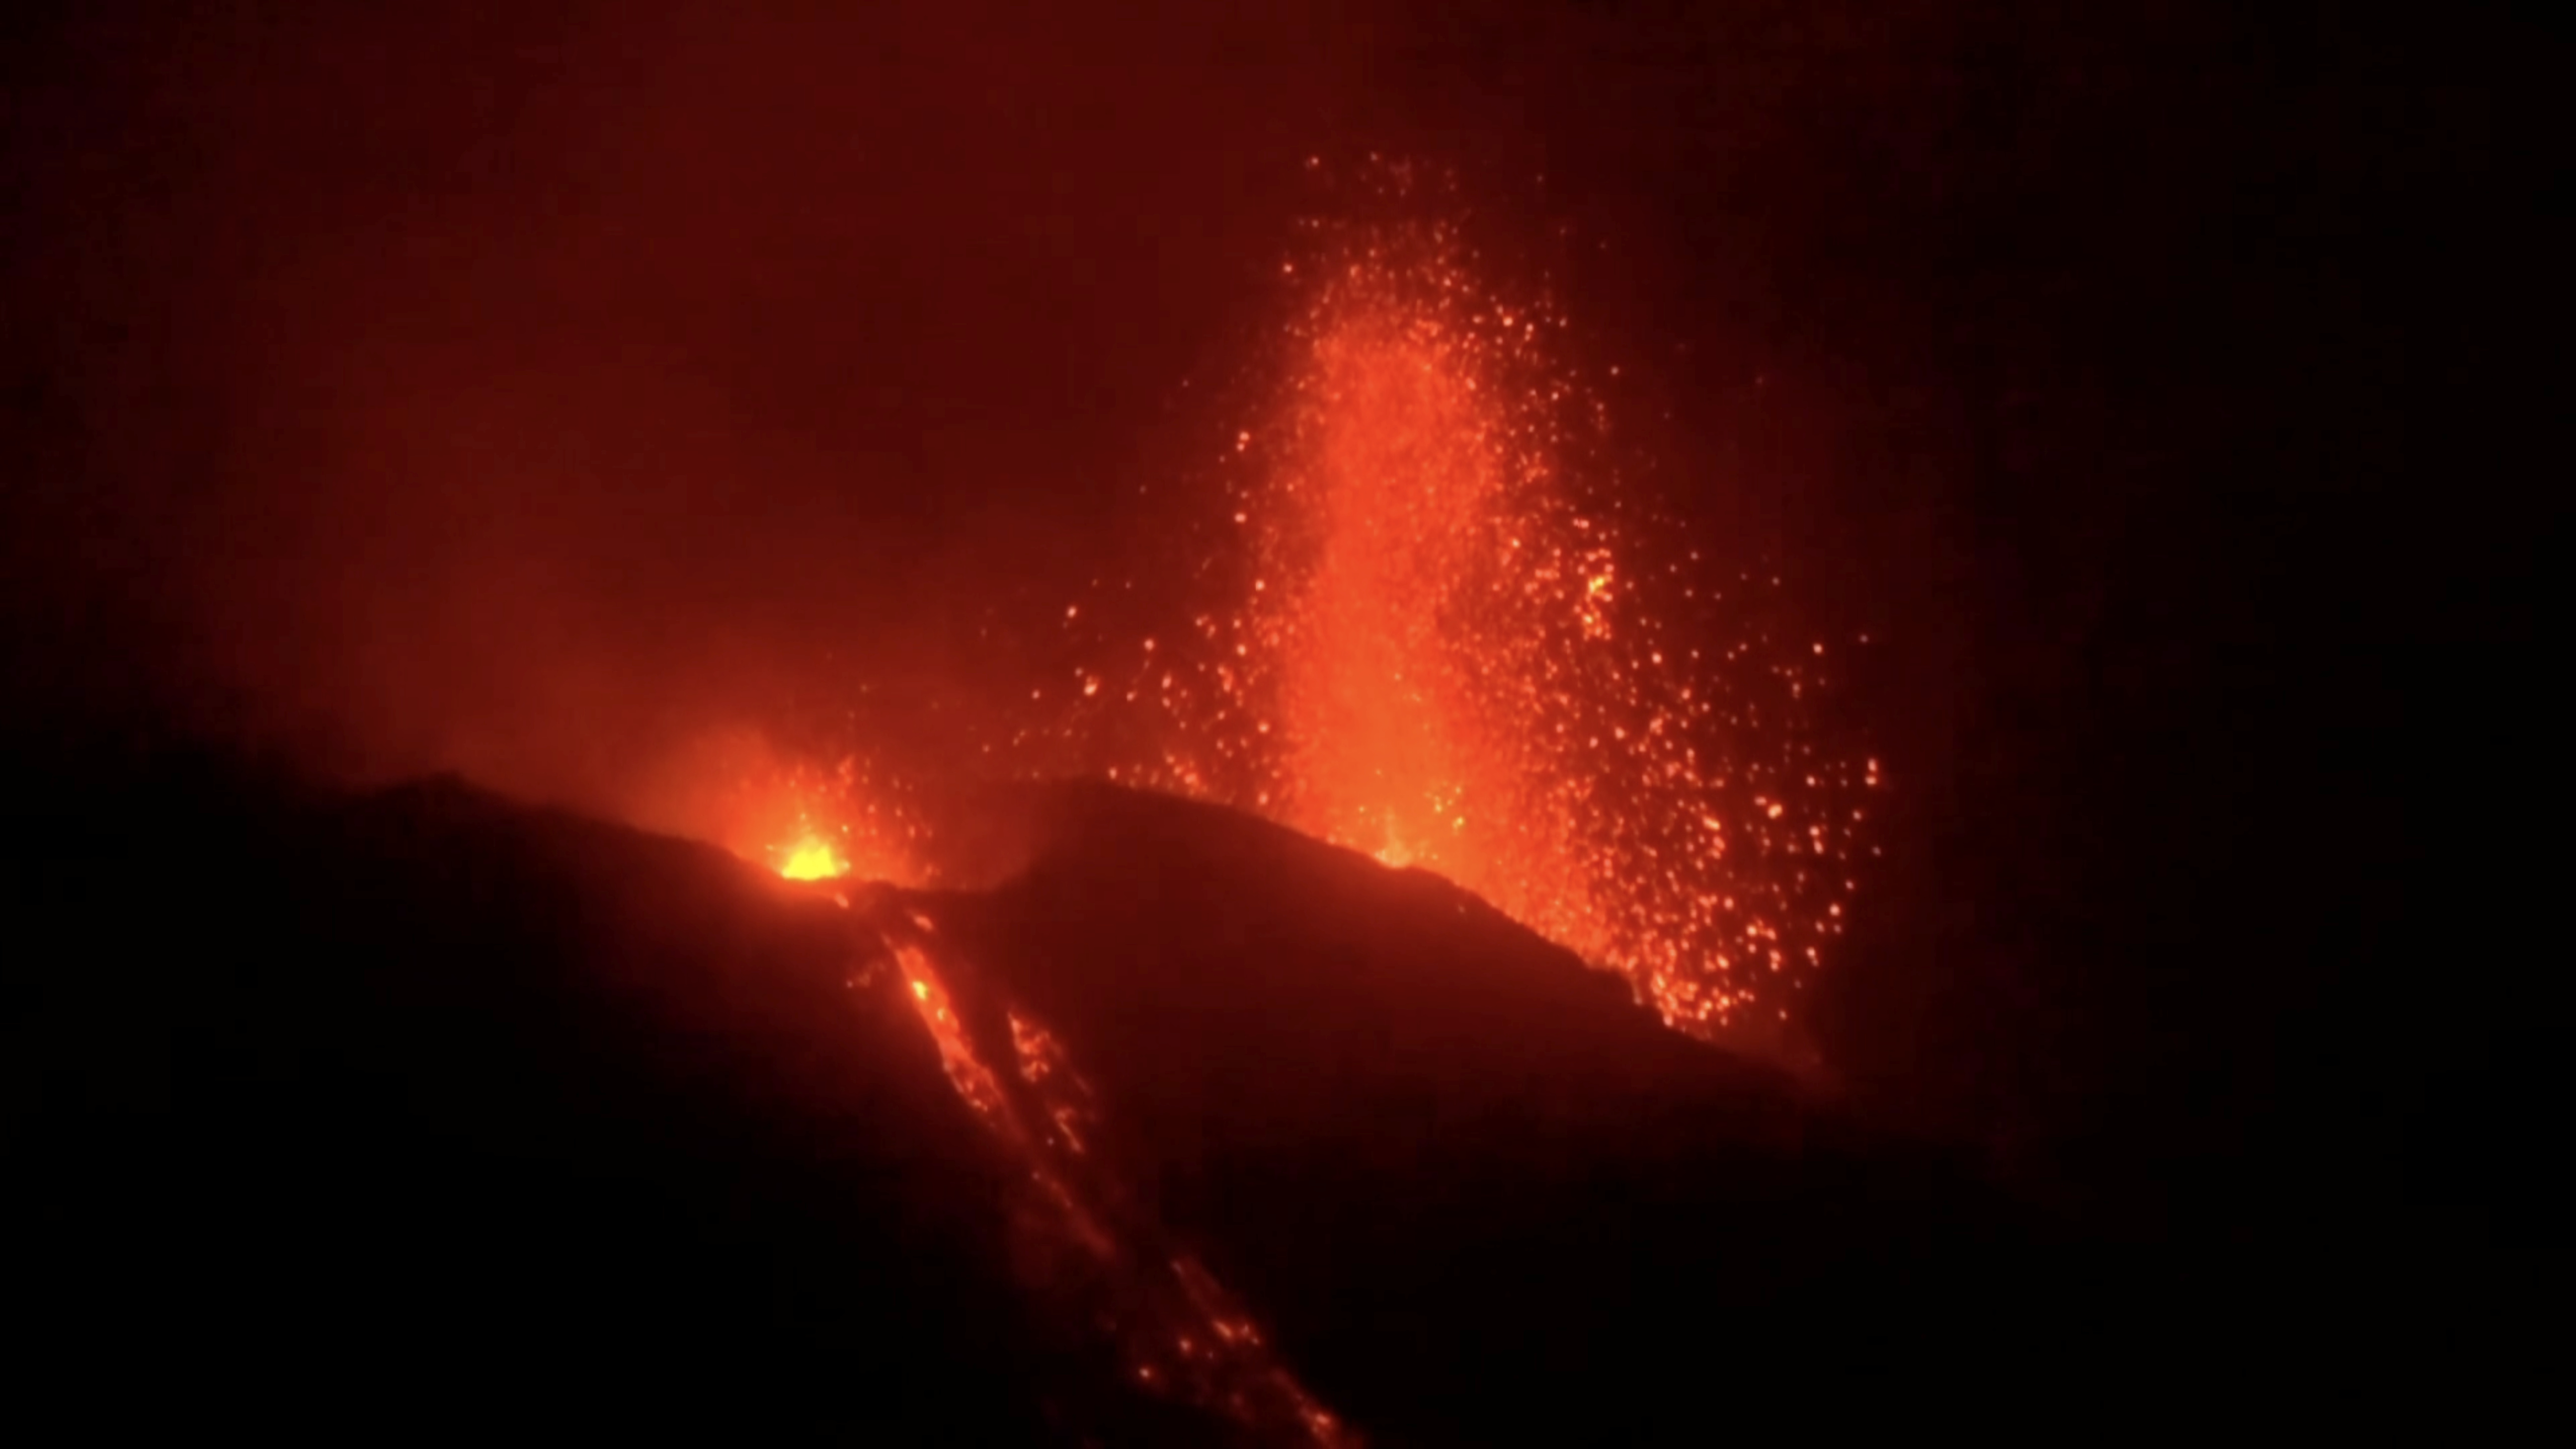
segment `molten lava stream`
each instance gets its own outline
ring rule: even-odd
[[[1337,1449],[1358,1444],[1272,1354],[1244,1311],[1191,1256],[1156,1247],[1162,1235],[1095,1150],[1100,1109],[1059,1039],[1017,1008],[998,1013],[1008,1033],[979,1033],[951,987],[964,973],[929,915],[889,890],[859,909],[857,924],[872,934],[862,949],[890,957],[900,972],[900,988],[934,1042],[951,1085],[1010,1158],[1025,1167],[1035,1228],[1079,1249],[1102,1303],[1098,1316],[1113,1325],[1140,1386],[1231,1418],[1265,1438]],[[1009,1058],[1006,1071],[987,1058],[1003,1054]]]

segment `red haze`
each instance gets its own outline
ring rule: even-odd
[[[12,331],[32,344],[23,388],[38,477],[12,501],[12,661],[29,691],[180,694],[230,728],[328,743],[365,772],[453,765],[508,788],[604,804],[677,740],[794,702],[823,655],[897,684],[930,668],[971,674],[987,612],[1013,606],[993,578],[1034,586],[1079,569],[1084,537],[1146,461],[1139,441],[1212,348],[1283,232],[1287,183],[1362,68],[1368,41],[1329,13],[1236,24],[1179,4],[1070,18],[1051,6],[539,7],[535,16],[450,5],[292,21],[231,16],[179,26],[132,7],[91,7],[32,51],[8,160],[44,220],[12,254]]]

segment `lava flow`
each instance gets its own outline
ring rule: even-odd
[[[1138,658],[1084,675],[1093,727],[1122,700],[1160,715],[1164,748],[1110,769],[1113,778],[1233,804],[1382,859],[1442,873],[1598,965],[1620,970],[1674,1025],[1701,1031],[1788,1019],[1788,999],[1843,928],[1861,791],[1877,783],[1877,763],[1823,757],[1805,720],[1827,647],[1766,629],[1745,605],[1777,581],[1743,576],[1715,585],[1699,549],[1666,548],[1679,529],[1655,527],[1608,460],[1606,407],[1555,356],[1564,321],[1542,300],[1511,300],[1483,284],[1457,227],[1422,219],[1320,230],[1315,255],[1286,269],[1305,288],[1275,410],[1235,436],[1230,538],[1201,572],[1236,579],[1231,604],[1202,611],[1180,641],[1146,639]]]
[[[1272,1352],[1246,1312],[1189,1253],[1172,1251],[1150,1208],[1125,1189],[1114,1165],[1093,1149],[1101,1118],[1091,1091],[1057,1038],[1029,1015],[996,1003],[990,986],[976,986],[973,1006],[959,994],[973,973],[921,903],[888,886],[855,902],[847,892],[833,898],[853,915],[863,959],[891,964],[898,976],[889,984],[874,966],[852,977],[854,990],[891,984],[912,1007],[935,1046],[951,1086],[1011,1161],[1026,1170],[1018,1217],[1032,1249],[1057,1260],[1050,1278],[1119,1342],[1138,1387],[1236,1422],[1261,1441],[1344,1449],[1360,1442],[1309,1394]],[[796,879],[793,856],[780,874]]]

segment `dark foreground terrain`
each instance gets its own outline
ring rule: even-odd
[[[92,1425],[143,1417],[339,1437],[439,1421],[990,1443],[1292,1442],[1309,1429],[1227,1407],[1228,1385],[1168,1398],[1191,1325],[1154,1305],[1184,1259],[1224,1286],[1303,1390],[1375,1444],[1700,1437],[1746,1416],[2029,1415],[2056,1395],[2171,1407],[2274,1381],[2272,1325],[2215,1324],[2180,1260],[2092,1250],[1933,1152],[1869,1134],[1780,1076],[1663,1032],[1617,986],[1430,876],[1396,872],[1228,813],[1089,786],[1015,796],[1033,862],[992,891],[913,895],[794,887],[712,848],[516,805],[448,780],[349,797],[204,757],[95,755],[14,779],[5,1173],[12,1378],[73,1401]],[[1066,1256],[1064,1221],[1031,1207],[1032,1162],[953,1088],[888,945],[932,941],[966,1034],[1007,1070],[1009,1017],[1050,1026],[1088,1088],[1080,1154],[1053,1158],[1110,1247]]]

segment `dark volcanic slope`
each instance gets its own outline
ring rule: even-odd
[[[1595,972],[1434,875],[1398,870],[1231,812],[1086,784],[1037,791],[1036,864],[998,891],[945,903],[951,931],[985,974],[1055,1027],[1100,1094],[1109,1123],[1174,1230],[1240,1292],[1325,1399],[1393,1442],[1494,1443],[1549,1436],[1705,1433],[1719,1404],[1813,1377],[1964,1392],[2000,1364],[2058,1372],[2089,1353],[2081,1322],[2039,1302],[2048,1262],[2005,1204],[1935,1154],[1862,1133],[1776,1074],[1668,1032],[1613,978]]]
[[[863,899],[849,912],[711,849],[513,805],[443,782],[347,800],[209,766],[162,762],[17,780],[18,839],[40,844],[10,881],[7,1318],[31,1381],[61,1385],[120,1412],[166,1411],[338,1435],[431,1417],[766,1432],[787,1424],[905,1442],[1218,1442],[1232,1431],[1132,1389],[1134,1335],[1181,1320],[1130,1315],[1123,1346],[1097,1327],[1102,1302],[1029,1282],[1027,1171],[956,1095],[873,932],[923,913],[962,1007],[989,1023],[1007,1005],[1054,1028],[1106,1113],[1086,1164],[1131,1266],[1204,1259],[1323,1402],[1382,1444],[1707,1432],[1713,1404],[1819,1372],[1921,1381],[2029,1356],[2017,1294],[2031,1261],[2000,1207],[1934,1158],[1853,1131],[1780,1078],[1664,1032],[1620,988],[1434,878],[1395,871],[1226,812],[1088,786],[1037,792],[1035,864],[993,892]]]
[[[906,1442],[1042,1442],[1047,1402],[1132,1442],[1152,1435],[1101,1391],[1115,1376],[1104,1347],[1048,1337],[1010,1276],[998,1158],[948,1085],[920,1025],[892,994],[851,992],[846,916],[711,849],[516,807],[440,782],[356,802],[303,794],[217,768],[164,764],[11,782],[21,864],[9,878],[6,1309],[14,1381],[62,1388],[89,1422],[138,1413],[358,1438],[430,1417],[488,1424],[560,1417],[588,1431],[692,1426],[765,1436],[783,1425]]]

